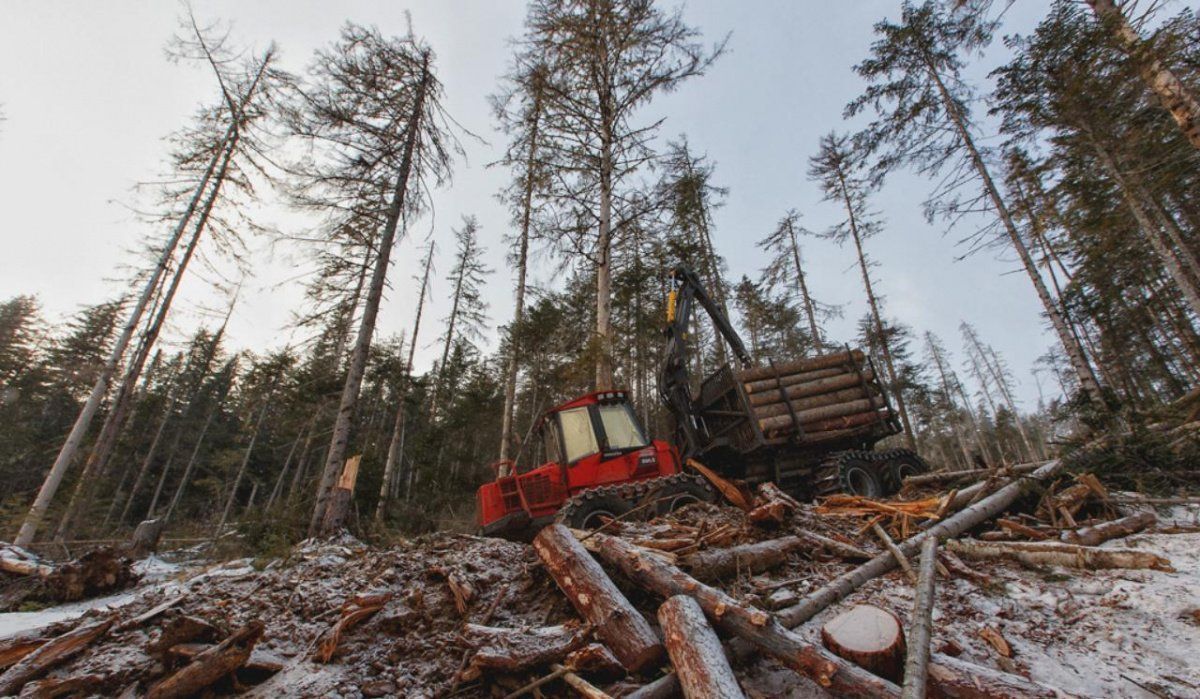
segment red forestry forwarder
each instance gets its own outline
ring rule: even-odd
[[[539,418],[524,445],[542,465],[518,474],[512,461],[493,464],[497,477],[477,490],[477,520],[483,535],[526,538],[555,519],[575,528],[592,528],[639,507],[647,515],[667,513],[687,503],[717,500],[717,492],[701,474],[683,470],[693,458],[724,477],[756,483],[770,480],[797,496],[808,498],[842,491],[876,498],[898,491],[902,477],[929,470],[919,455],[905,448],[874,452],[875,443],[902,431],[870,359],[860,351],[851,349],[792,362],[756,366],[720,307],[713,302],[692,270],[680,266],[673,271],[667,311],[665,359],[659,374],[658,391],[675,422],[674,444],[647,438],[625,391],[596,391],[550,409]],[[693,395],[688,342],[691,313],[699,302],[743,368],[720,367],[700,383],[698,395]]]

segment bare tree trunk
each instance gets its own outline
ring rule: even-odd
[[[387,504],[394,495],[396,474],[402,462],[406,421],[406,401],[408,389],[411,379],[416,348],[423,308],[426,297],[434,252],[434,247],[431,241],[424,263],[424,270],[404,374],[401,381],[397,410],[386,460],[380,492],[374,516],[377,521],[382,521]]]
[[[277,477],[264,509],[266,512],[270,510],[278,498],[282,491],[282,485],[290,468],[299,446],[304,437],[306,432],[312,428],[312,421],[310,421],[301,431],[292,442],[284,462]]]
[[[418,85],[414,106],[408,127],[400,169],[379,244],[378,253],[358,334],[351,358],[341,399],[309,529],[310,535],[338,529],[342,522],[325,522],[325,511],[331,490],[342,468],[349,439],[352,419],[356,407],[385,282],[400,215],[404,204],[430,76],[426,62],[421,81]]]
[[[1096,15],[1111,31],[1119,46],[1134,60],[1146,84],[1159,98],[1162,104],[1169,112],[1185,136],[1195,148],[1200,149],[1200,103],[1192,92],[1183,83],[1155,54],[1153,47],[1148,45],[1137,33],[1114,0],[1085,0]]]
[[[1099,384],[1079,345],[1068,331],[1067,325],[1044,283],[1033,259],[1019,232],[967,127],[965,119],[958,109],[958,105],[950,96],[940,76],[932,63],[927,62],[927,68],[938,89],[946,109],[977,173],[983,182],[985,190],[1013,245],[1049,317],[1078,377],[1082,391],[1096,405],[1103,406],[1103,399]]]
[[[1127,205],[1168,274],[1179,288],[1193,313],[1200,315],[1200,292],[1184,270],[1179,259],[1164,239],[1161,231],[1153,221],[1112,155],[1093,135],[1089,134],[1093,147],[1103,167],[1113,179],[1121,190]]]
[[[160,254],[158,261],[147,280],[140,296],[98,376],[94,385],[42,485],[14,541],[17,546],[26,547],[32,542],[39,525],[79,448],[111,384],[113,377],[151,298],[158,287],[175,250],[195,211],[207,186],[223,155],[218,151],[214,155],[195,190],[192,198]],[[231,125],[225,136],[226,140],[232,137],[235,128]]]
[[[613,361],[614,341],[611,314],[611,288],[612,278],[611,259],[612,179],[613,174],[612,145],[607,140],[602,144],[600,174],[599,229],[596,257],[596,334],[598,343],[596,361],[595,390],[608,390],[614,387],[614,374]]]
[[[816,319],[815,306],[809,293],[801,261],[799,247],[794,227],[789,216],[788,223],[788,228],[794,263],[797,273],[797,282],[801,294],[801,298],[815,346],[818,351],[822,350],[824,346],[824,341],[819,330]]]
[[[1013,399],[998,365],[989,360],[988,352],[992,349],[983,345],[973,327],[965,323],[963,325],[964,332],[974,351],[972,358],[973,363],[975,354],[995,383],[997,390],[1007,409],[1013,417],[1014,424],[1025,448],[1024,460],[1031,460],[1035,458],[1033,447],[1022,424]],[[991,360],[996,359],[993,353]],[[993,403],[993,413],[995,408]]]
[[[205,229],[210,215],[217,200],[238,140],[236,131],[225,146],[223,158],[189,240],[180,259],[167,289],[160,300],[154,319],[145,331],[121,381],[111,409],[102,425],[101,431],[77,482],[55,535],[60,540],[65,537],[80,506],[85,489],[90,491],[96,479],[104,474],[109,456],[117,440],[133,400],[133,390],[151,350],[161,330],[174,298]]]
[[[939,375],[943,393],[950,408],[954,413],[949,420],[966,463],[966,468],[970,468],[974,462],[962,432],[956,402],[951,392],[943,358],[940,350],[935,343],[931,333],[926,332],[926,341],[932,358]],[[975,426],[977,439],[979,443],[981,453],[987,465],[991,466],[990,459],[977,427]]]
[[[893,391],[892,391],[904,430],[905,444],[912,450],[917,451],[916,437],[908,416],[903,394],[895,368],[888,340],[879,309],[878,302],[873,290],[868,266],[863,249],[861,238],[856,218],[845,179],[839,171],[840,190],[847,214],[849,226],[855,247],[876,333],[879,339],[881,353]]]

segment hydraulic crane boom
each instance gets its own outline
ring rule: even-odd
[[[672,271],[667,313],[665,356],[659,376],[659,391],[661,399],[677,419],[677,446],[685,459],[696,455],[700,451],[702,443],[700,432],[706,428],[700,422],[695,408],[690,383],[690,354],[688,339],[691,317],[697,303],[707,312],[716,329],[727,343],[744,369],[750,367],[753,362],[742,341],[723,311],[708,294],[698,276],[691,269],[680,265]]]

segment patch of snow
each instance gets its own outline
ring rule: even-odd
[[[0,614],[0,638],[5,638],[20,633],[45,627],[61,621],[77,618],[92,609],[115,609],[131,602],[141,594],[142,590],[132,589],[115,594],[47,608],[32,612],[13,612]]]
[[[133,571],[142,577],[142,581],[155,582],[167,579],[179,573],[184,568],[179,564],[166,561],[153,554],[146,558],[135,562],[132,567]]]

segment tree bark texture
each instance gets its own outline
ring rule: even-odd
[[[660,660],[665,649],[647,621],[629,602],[589,553],[563,525],[554,524],[544,528],[534,540],[533,546],[549,572],[580,615],[592,625],[596,633],[630,672],[637,672]]]
[[[660,606],[657,614],[668,653],[686,699],[736,699],[744,696],[730,666],[720,641],[706,619],[703,611],[694,599],[685,595],[676,595],[668,599]]]

